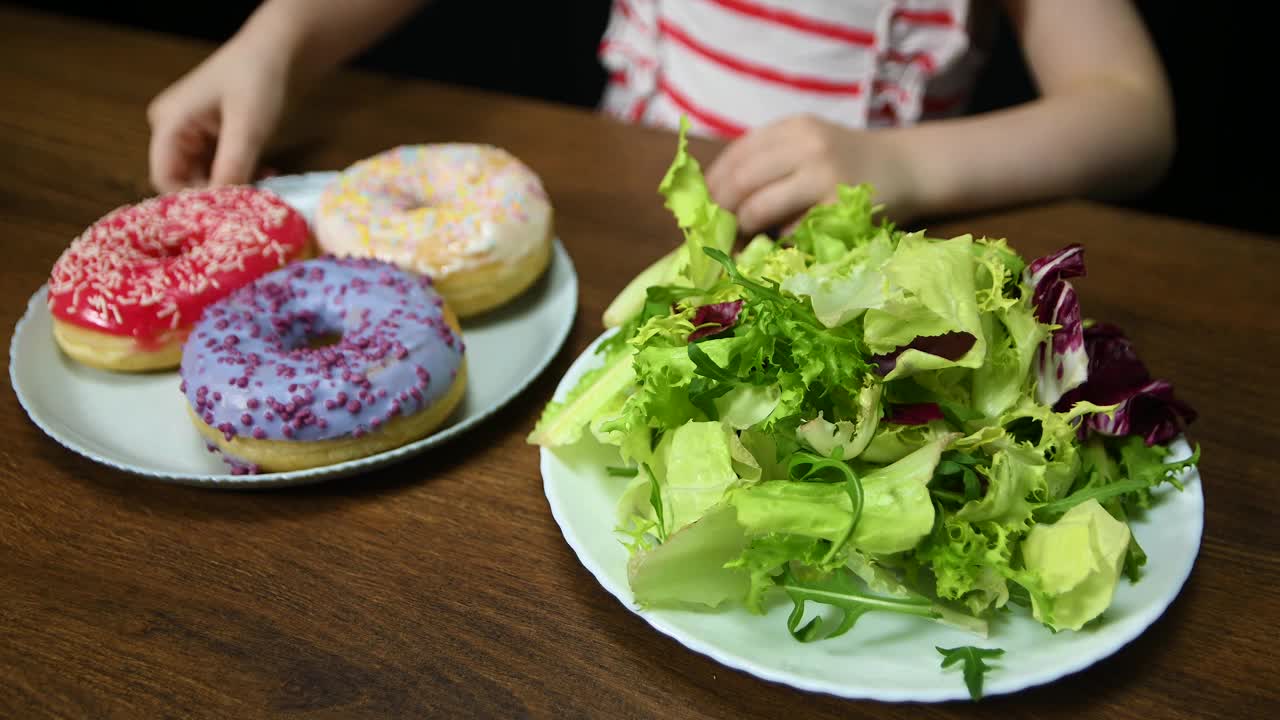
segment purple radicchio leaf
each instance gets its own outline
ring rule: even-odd
[[[888,375],[896,367],[899,356],[906,350],[913,349],[952,361],[958,360],[971,350],[976,341],[976,336],[966,332],[953,331],[936,336],[919,336],[908,344],[886,354],[873,356],[871,359],[878,373],[883,377]]]
[[[1042,404],[1053,405],[1064,394],[1083,383],[1087,379],[1088,361],[1084,346],[1082,317],[1076,292],[1066,278],[1083,276],[1085,272],[1083,246],[1074,244],[1034,261],[1026,269],[1026,282],[1033,288],[1032,301],[1036,317],[1042,323],[1059,326],[1037,351],[1037,398]]]
[[[692,323],[696,329],[687,338],[690,342],[725,331],[735,325],[740,314],[743,302],[739,300],[730,302],[718,303],[700,306],[696,309]]]
[[[1088,381],[1059,399],[1056,409],[1062,413],[1081,400],[1104,406],[1119,405],[1111,416],[1099,413],[1088,416],[1081,428],[1082,433],[1092,431],[1111,436],[1140,435],[1148,445],[1166,443],[1178,436],[1197,416],[1196,410],[1175,396],[1172,385],[1165,380],[1153,379],[1128,339],[1119,328],[1108,324],[1099,324],[1084,331],[1084,341],[1088,359]]]
[[[901,425],[922,425],[934,420],[943,420],[944,416],[939,405],[935,403],[927,402],[895,405],[890,408],[886,422]]]

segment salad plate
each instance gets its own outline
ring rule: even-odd
[[[1071,279],[1085,275],[1084,247],[1078,244],[1026,261],[1003,239],[904,232],[878,217],[871,186],[840,186],[835,201],[814,207],[781,239],[758,235],[735,253],[736,219],[713,201],[696,159],[687,153],[683,125],[674,161],[658,186],[686,241],[629,282],[604,312],[605,333],[569,369],[528,440],[541,447],[541,470],[548,504],[569,545],[602,586],[656,629],[729,667],[805,690],[887,701],[940,701],[1012,692],[1074,673],[1113,653],[1151,626],[1177,597],[1195,563],[1203,527],[1203,494],[1185,429],[1197,416],[1166,380],[1153,376],[1121,328],[1086,319]]]
[[[445,426],[425,438],[372,456],[313,469],[252,475],[233,475],[219,455],[208,452],[204,441],[189,420],[176,371],[138,374],[112,373],[82,366],[61,354],[52,337],[52,318],[46,306],[46,288],[39,289],[31,298],[27,310],[15,328],[10,347],[10,380],[20,403],[36,426],[63,446],[98,463],[130,473],[168,482],[226,488],[261,488],[304,484],[355,475],[423,453],[471,430],[522,392],[555,357],[572,327],[577,307],[577,278],[573,262],[558,239],[549,269],[533,287],[504,307],[462,323],[470,375],[466,395]],[[311,222],[319,196],[334,172],[274,177],[259,184],[276,192]],[[528,349],[522,353],[510,353],[512,347]]]
[[[845,636],[814,643],[798,643],[786,629],[790,602],[773,603],[762,617],[739,607],[714,611],[638,607],[628,583],[625,539],[614,531],[621,524],[615,508],[628,479],[610,476],[606,468],[618,464],[616,449],[588,440],[563,449],[541,449],[541,471],[548,504],[569,546],[602,587],[662,634],[729,667],[799,689],[858,699],[931,702],[969,698],[958,668],[942,669],[936,647],[987,646],[1005,650],[985,681],[985,695],[1005,694],[1047,683],[1090,666],[1121,649],[1155,622],[1176,597],[1193,568],[1202,535],[1204,507],[1198,472],[1192,467],[1182,476],[1183,492],[1166,485],[1153,492],[1153,507],[1145,517],[1129,520],[1132,532],[1149,556],[1140,582],[1121,581],[1101,623],[1078,632],[1052,632],[1024,612],[1010,612],[996,618],[986,639],[926,619],[870,612]],[[598,339],[571,366],[556,389],[555,399],[562,399],[584,374],[601,363],[594,349],[608,334]],[[1185,439],[1171,445],[1174,460],[1190,455]]]

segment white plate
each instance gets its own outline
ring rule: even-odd
[[[470,376],[466,396],[444,428],[421,440],[371,457],[308,470],[245,476],[231,475],[219,455],[210,453],[188,418],[176,372],[145,374],[108,373],[80,365],[60,353],[51,335],[51,318],[46,306],[46,286],[34,294],[16,327],[10,347],[10,380],[20,403],[37,426],[65,447],[93,460],[127,472],[178,483],[240,488],[296,485],[360,473],[419,453],[469,430],[515,397],[545,369],[563,344],[575,319],[578,290],[574,265],[557,239],[550,268],[533,288],[500,309],[462,324]],[[331,172],[274,178],[261,184],[277,192],[310,220],[320,191],[332,176]]]
[[[1149,627],[1168,607],[1187,579],[1198,551],[1203,525],[1203,502],[1198,473],[1192,468],[1183,478],[1186,490],[1180,493],[1166,485],[1155,493],[1156,505],[1146,518],[1131,522],[1133,532],[1150,558],[1137,585],[1123,579],[1101,623],[1084,631],[1053,634],[1018,609],[993,621],[987,640],[924,619],[880,613],[867,613],[846,636],[807,644],[796,642],[785,628],[791,602],[775,603],[764,616],[753,615],[740,607],[716,612],[636,608],[626,579],[627,552],[615,535],[617,498],[627,479],[607,477],[604,466],[619,464],[616,452],[590,440],[556,452],[541,450],[541,467],[546,497],[569,545],[603,587],[657,630],[727,666],[801,689],[851,698],[931,702],[969,698],[958,665],[942,671],[936,647],[972,645],[1003,648],[1006,652],[985,679],[984,695],[1010,693],[1076,672],[1114,653]],[[599,363],[593,351],[599,339],[570,367],[554,395],[561,399],[582,374]],[[1185,441],[1179,440],[1174,450],[1189,455]]]

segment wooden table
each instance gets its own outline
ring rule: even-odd
[[[335,168],[398,143],[465,139],[504,145],[541,173],[557,208],[558,230],[580,273],[581,305],[571,337],[547,373],[510,405],[448,448],[358,479],[280,492],[216,492],[151,482],[104,468],[62,449],[28,421],[6,382],[0,398],[0,717],[323,716],[348,717],[572,716],[845,717],[1026,717],[1241,718],[1271,715],[1280,699],[1277,661],[1280,441],[1280,245],[1267,238],[1076,202],[955,220],[932,230],[1005,236],[1028,257],[1080,240],[1088,247],[1090,277],[1078,284],[1086,311],[1127,327],[1150,365],[1203,413],[1192,436],[1202,444],[1206,526],[1199,562],[1177,601],[1149,631],[1111,658],[1061,682],[974,705],[910,706],[855,702],[799,692],[728,669],[658,634],[597,585],[563,540],[542,494],[536,451],[523,440],[569,362],[597,335],[602,308],[634,273],[675,242],[676,232],[654,189],[674,150],[673,136],[546,104],[348,73],[308,100],[271,160],[286,172]],[[107,210],[147,195],[145,103],[209,49],[191,42],[0,9],[0,327],[11,328],[69,239]],[[715,148],[698,142],[703,159]]]

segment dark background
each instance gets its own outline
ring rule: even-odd
[[[1261,31],[1267,22],[1257,16],[1259,5],[1242,3],[1177,3],[1164,0],[1147,0],[1136,3],[1156,41],[1175,92],[1179,145],[1170,175],[1152,192],[1130,205],[1143,210],[1271,233],[1280,233],[1280,223],[1272,209],[1276,152],[1263,102],[1272,92],[1276,64],[1265,51],[1270,42]],[[438,0],[355,62],[361,67],[593,107],[606,79],[594,56],[607,19],[610,0],[560,0],[556,2],[500,2],[493,0]],[[156,30],[220,41],[230,36],[258,3],[254,0],[178,3],[48,1],[18,4]],[[1014,38],[1006,25],[999,34],[994,56],[979,84],[973,110],[998,108],[1027,99],[1035,94]]]

